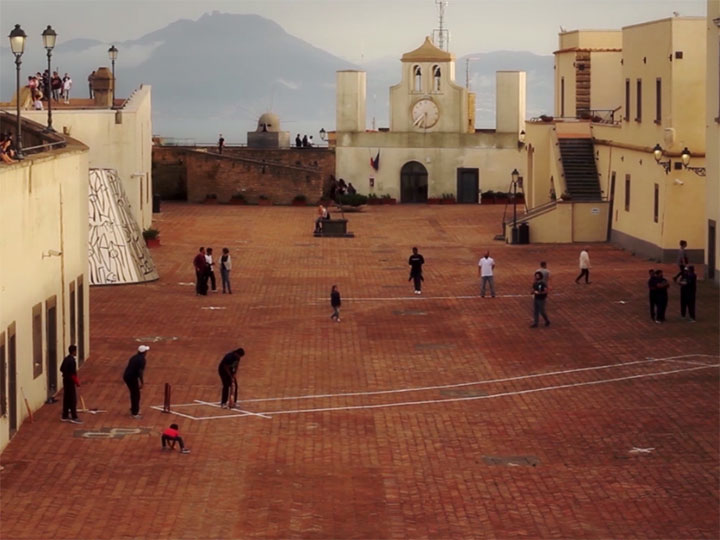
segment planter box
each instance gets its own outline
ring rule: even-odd
[[[397,202],[395,198],[384,198],[380,199],[382,201],[381,204],[388,205],[393,205]]]
[[[368,204],[371,205],[379,205],[384,204],[381,199],[377,198],[369,198],[368,200]]]
[[[247,205],[247,201],[244,199],[235,199],[231,198],[229,201],[229,204],[234,205]]]
[[[218,204],[218,200],[217,198],[213,199],[207,198],[203,201],[205,205],[206,204]]]
[[[270,206],[272,205],[272,201],[267,199],[259,199],[258,201],[258,205],[261,206]]]
[[[449,204],[456,204],[456,200],[454,199],[442,199],[440,204],[446,205]]]
[[[428,198],[427,200],[427,204],[441,204],[442,199],[438,198]]]
[[[157,236],[156,238],[145,238],[145,241],[148,248],[160,247],[160,240]]]
[[[291,204],[293,205],[291,206],[307,206],[307,201],[301,201],[293,200]]]

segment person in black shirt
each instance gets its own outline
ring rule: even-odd
[[[130,358],[124,373],[123,379],[129,390],[130,396],[131,407],[130,411],[132,416],[137,419],[141,418],[140,411],[140,399],[141,395],[140,391],[144,385],[144,381],[143,377],[146,364],[146,353],[150,348],[145,345],[138,346],[138,353]]]
[[[545,311],[545,304],[547,296],[547,286],[544,281],[542,272],[535,272],[535,281],[532,286],[533,290],[532,294],[534,299],[534,307],[533,324],[531,324],[531,328],[537,327],[538,325],[539,316],[542,316],[545,322],[545,326],[549,326],[550,322]]]
[[[655,295],[657,312],[655,322],[657,323],[661,323],[665,322],[665,314],[668,302],[668,294],[669,282],[663,276],[662,270],[655,270],[654,283]]]
[[[223,153],[224,146],[225,144],[225,140],[222,134],[219,135],[218,144],[218,153],[221,154]]]
[[[422,275],[422,267],[425,261],[422,255],[418,253],[418,247],[412,247],[412,254],[409,258],[408,263],[411,267],[410,274],[408,281],[413,280],[414,284],[414,294],[421,294],[421,282],[425,280]]]
[[[222,382],[221,408],[228,408],[228,402],[230,387],[235,382],[235,389],[234,402],[237,402],[237,385],[236,374],[241,357],[243,357],[245,353],[243,348],[239,348],[226,354],[223,358],[218,366],[218,372]]]
[[[680,291],[681,309],[681,315],[684,320],[686,317],[686,312],[689,314],[689,322],[695,322],[695,311],[696,289],[697,277],[694,271],[694,266],[690,265],[685,268],[682,273],[678,282],[681,287]]]
[[[336,322],[340,322],[339,312],[341,305],[341,299],[340,294],[337,288],[337,285],[333,285],[331,289],[331,306],[333,309],[333,313],[330,317],[331,319],[335,319]]]
[[[647,283],[649,292],[649,300],[651,320],[654,321],[656,320],[657,296],[655,286],[656,286],[655,273],[655,269],[649,269],[649,278]]]
[[[71,344],[68,349],[68,356],[65,357],[60,367],[62,375],[64,388],[62,414],[61,420],[65,422],[71,422],[77,424],[82,424],[77,415],[77,399],[76,386],[80,386],[79,380],[77,374],[77,365],[76,361],[77,347]]]

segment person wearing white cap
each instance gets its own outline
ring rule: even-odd
[[[140,392],[144,383],[143,376],[146,363],[146,353],[151,348],[145,345],[138,346],[138,353],[131,357],[125,370],[123,377],[124,382],[128,387],[130,395],[131,409],[130,409],[132,417],[137,419],[141,418],[140,411]]]

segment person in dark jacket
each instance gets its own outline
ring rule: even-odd
[[[341,305],[341,297],[337,285],[333,285],[331,289],[331,293],[330,298],[331,302],[331,306],[333,309],[333,314],[329,317],[339,323],[340,322],[340,318],[339,314]]]
[[[689,322],[694,323],[695,321],[695,309],[696,291],[697,277],[694,271],[694,266],[690,265],[685,268],[682,273],[678,282],[681,287],[680,291],[681,311],[681,315],[684,320],[686,317],[686,311],[689,316]]]
[[[550,321],[547,316],[545,310],[545,304],[548,290],[542,272],[536,271],[534,275],[535,277],[535,281],[532,286],[533,303],[534,308],[533,321],[530,328],[534,328],[538,326],[539,316],[542,316],[545,322],[545,326],[550,326]]]
[[[657,296],[655,286],[656,285],[655,278],[655,270],[650,268],[649,273],[649,278],[647,283],[648,287],[650,312],[651,320],[654,321],[656,320]]]
[[[151,349],[145,345],[138,346],[138,353],[130,358],[124,373],[123,379],[129,390],[131,406],[130,410],[132,417],[137,419],[141,418],[140,411],[140,406],[141,390],[144,384],[144,370],[146,366],[146,352]]]
[[[221,407],[228,408],[228,403],[230,388],[234,382],[235,385],[233,405],[237,400],[237,384],[236,375],[240,360],[244,356],[245,352],[243,348],[239,348],[226,354],[223,358],[218,366],[218,372],[222,382]]]
[[[414,294],[421,294],[421,283],[424,279],[422,273],[422,267],[425,261],[422,255],[418,253],[418,247],[412,247],[412,254],[409,258],[408,263],[411,268],[408,281],[412,280],[414,283]]]
[[[76,359],[77,353],[77,347],[71,344],[68,349],[68,356],[65,357],[60,367],[62,375],[64,389],[61,421],[82,424],[77,415],[77,397],[76,386],[79,387],[80,385],[77,373],[77,363]]]
[[[664,278],[662,270],[655,270],[654,284],[656,303],[656,310],[657,308],[655,323],[665,323],[665,314],[668,302],[668,294],[669,282]]]
[[[198,253],[193,260],[193,264],[196,275],[196,295],[207,295],[208,286],[207,281],[207,264],[204,247],[200,247]]]

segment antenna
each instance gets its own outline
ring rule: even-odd
[[[448,4],[448,0],[434,0],[438,9],[438,28],[433,30],[433,40],[440,49],[449,50],[449,43],[450,39],[449,30],[444,27],[444,19],[445,9]]]
[[[470,61],[481,59],[478,57],[469,56],[465,58],[466,84],[466,89],[470,91],[470,68],[469,70]]]

